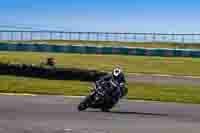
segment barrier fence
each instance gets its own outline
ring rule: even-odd
[[[127,55],[133,55],[152,56],[160,56],[179,57],[200,57],[200,50],[182,49],[177,49],[157,48],[140,48],[120,47],[109,47],[91,46],[71,45],[62,46],[58,45],[37,44],[2,44],[4,43],[0,44],[0,51],[18,51],[37,52],[48,52],[67,53],[71,53],[90,54],[108,54]]]
[[[11,41],[15,41],[40,40],[80,40],[99,41],[112,41],[131,42],[167,42],[186,43],[200,43],[200,34],[176,34],[172,33],[168,34],[158,33],[122,33],[102,32],[74,32],[54,31],[12,31],[6,30],[2,31],[1,29],[0,34],[0,41],[5,41],[9,40]]]

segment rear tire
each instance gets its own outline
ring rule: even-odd
[[[101,108],[101,111],[104,112],[109,112],[111,111],[107,108]]]

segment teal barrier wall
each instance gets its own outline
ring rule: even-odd
[[[128,55],[133,55],[152,56],[159,56],[178,57],[200,57],[200,50],[184,49],[177,49],[157,48],[140,48],[120,47],[107,47],[93,46],[73,45],[69,45],[63,46],[57,45],[37,44],[2,44],[1,42],[0,47],[0,51],[19,51],[38,52],[48,52],[67,53],[72,53],[91,54],[109,54]]]

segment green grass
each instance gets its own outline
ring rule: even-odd
[[[3,93],[23,93],[32,94],[65,95],[71,95],[78,96],[87,95],[89,92],[91,83],[87,82],[74,81],[54,80],[50,80],[33,78],[29,78],[10,76],[2,76],[1,74],[0,79],[0,85],[1,83],[0,92]],[[200,86],[191,86],[175,85],[177,86],[171,85],[160,85],[141,83],[130,83],[129,85],[128,83],[129,90],[128,99],[145,100],[161,101],[170,102],[191,103],[195,103],[200,104]]]
[[[183,48],[196,49],[200,49],[200,45],[196,43],[189,43],[185,44],[179,43],[157,42],[126,42],[108,41],[92,41],[82,40],[84,41],[76,40],[34,40],[32,41],[5,41],[3,42],[18,43],[24,43],[29,44],[33,43],[40,44],[49,44],[66,45],[74,45],[78,44],[87,45],[92,45],[109,46],[122,46],[137,47],[154,48]]]
[[[39,94],[58,95],[65,95],[63,94],[70,95],[83,95],[88,93],[89,82],[71,81],[53,80],[49,80],[33,78],[29,78],[13,76],[2,76],[1,74],[0,79],[0,84],[1,84],[0,88],[0,92],[11,93],[26,93]]]
[[[200,68],[199,70],[200,63],[200,59],[196,58],[182,58],[160,57],[154,57],[134,56],[130,56],[108,55],[97,55],[75,54],[63,54],[47,53],[19,52],[0,52],[0,62],[24,63],[29,64],[35,64],[39,65],[40,61],[46,58],[47,57],[54,57],[57,61],[57,67],[65,67],[69,68],[71,67],[75,68],[94,69],[104,71],[110,71],[112,70],[114,66],[119,65],[123,68],[126,73],[134,73],[157,74],[162,74],[183,75],[187,75],[200,76]]]

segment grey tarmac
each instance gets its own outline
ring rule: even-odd
[[[129,101],[123,100],[110,112],[105,113],[98,110],[89,109],[83,112],[77,112],[77,106],[82,98],[68,98],[61,96],[10,96],[0,95],[0,133],[200,133],[200,105],[190,104],[165,103],[155,102]]]
[[[162,84],[183,85],[200,85],[200,77],[192,76],[182,76],[170,75],[166,75],[150,74],[131,74],[127,76],[127,77],[128,82],[141,82],[145,83]]]

